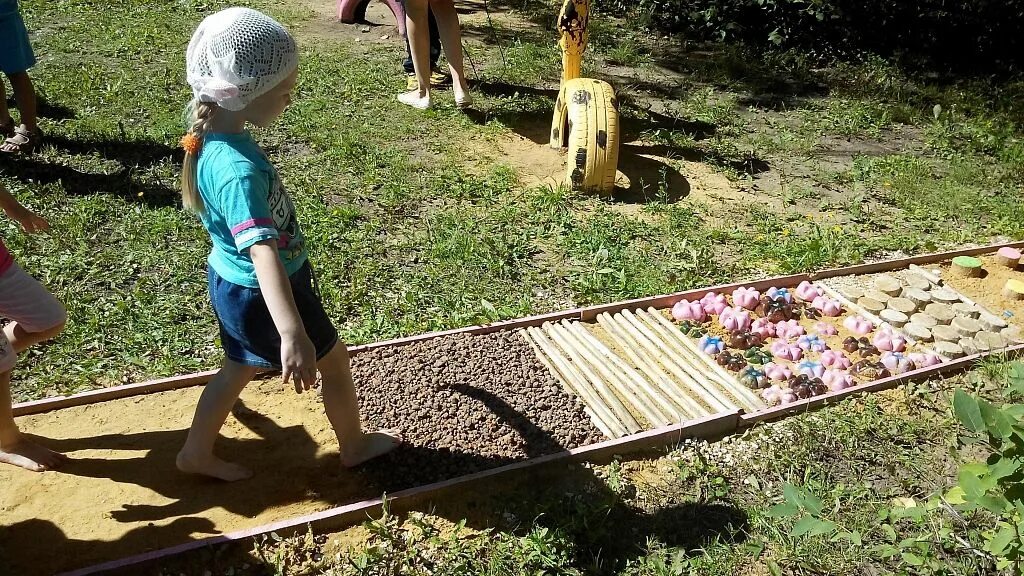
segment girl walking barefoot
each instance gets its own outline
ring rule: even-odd
[[[65,456],[37,444],[20,433],[13,416],[10,383],[18,354],[30,346],[55,337],[63,329],[67,316],[65,309],[57,299],[14,261],[4,244],[0,241],[0,315],[11,320],[0,333],[0,463],[9,464],[34,471],[42,471],[57,468],[66,461]],[[48,230],[48,221],[21,205],[0,183],[0,208],[11,218],[19,223],[25,232],[32,233]]]
[[[297,393],[313,387],[319,370],[326,413],[339,441],[342,465],[353,466],[393,449],[401,440],[392,432],[363,433],[346,348],[326,314],[313,283],[313,274],[292,202],[274,168],[246,129],[247,123],[264,128],[278,118],[289,103],[297,78],[298,52],[293,38],[282,25],[259,11],[231,7],[206,18],[195,31],[187,50],[187,79],[193,90],[190,128],[182,142],[186,152],[182,176],[183,205],[197,213],[213,242],[208,261],[208,287],[226,357],[220,371],[207,385],[199,401],[186,442],[176,458],[179,470],[233,481],[250,477],[251,471],[216,457],[212,451],[221,426],[245,385],[262,369],[279,368],[286,384],[290,379]]]

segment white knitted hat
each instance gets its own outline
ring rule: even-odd
[[[188,46],[186,56],[187,78],[197,101],[211,102],[231,111],[241,111],[256,98],[265,93],[291,74],[298,64],[298,52],[294,39],[283,26],[272,18],[258,11],[247,8],[233,7],[218,12],[205,18],[195,31]]]

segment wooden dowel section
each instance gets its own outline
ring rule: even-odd
[[[637,310],[641,317],[645,315],[649,323],[654,327],[659,327],[669,339],[682,345],[691,355],[704,361],[720,378],[726,391],[747,411],[756,411],[764,408],[764,403],[758,398],[756,394],[742,384],[715,361],[699,350],[694,342],[681,332],[654,308],[650,307],[647,311]]]
[[[632,406],[641,414],[651,427],[656,427],[668,423],[669,419],[651,407],[646,398],[636,389],[604,359],[599,356],[577,333],[564,325],[552,324],[550,330],[559,332],[564,341],[573,346],[576,350],[590,365],[593,371],[601,376],[612,392]]]
[[[563,354],[557,343],[553,340],[549,340],[548,335],[540,328],[531,326],[531,330],[538,341],[543,343],[551,356],[563,370],[572,373],[578,394],[605,423],[614,432],[620,437],[631,433],[627,426],[611,408],[585,374],[579,369],[579,365],[574,363],[568,354]]]
[[[586,377],[572,367],[571,362],[559,352],[557,345],[548,339],[544,332],[540,328],[528,326],[527,330],[534,340],[549,357],[560,373],[564,375],[571,384],[575,396],[579,398],[592,410],[594,414],[611,433],[615,438],[625,436],[628,432],[625,427],[608,408],[592,388],[587,384]]]
[[[608,438],[616,438],[620,436],[591,408],[591,404],[586,401],[570,382],[568,377],[555,367],[553,359],[541,349],[541,344],[529,327],[522,331],[523,336],[534,352],[537,358],[561,384],[564,390],[583,404],[585,412],[597,428]]]
[[[739,407],[723,393],[717,384],[709,380],[708,376],[710,372],[705,373],[693,366],[682,353],[653,333],[649,327],[638,319],[629,310],[623,310],[619,316],[635,333],[641,335],[653,357],[678,376],[685,381],[687,377],[693,384],[699,397],[707,403],[716,411],[735,409]]]
[[[731,402],[723,401],[714,392],[714,384],[705,385],[706,378],[698,372],[692,372],[685,363],[678,363],[665,353],[662,346],[653,335],[644,332],[631,320],[620,314],[613,317],[623,330],[639,343],[639,350],[656,366],[660,365],[666,369],[682,384],[689,390],[693,398],[700,400],[711,409],[712,413],[724,410],[732,410],[737,408]]]
[[[673,403],[659,391],[652,387],[645,377],[632,368],[578,322],[569,322],[564,320],[560,323],[567,328],[576,332],[579,338],[619,370],[636,389],[643,392],[648,401],[648,405],[656,414],[660,414],[662,423],[667,424],[682,420],[681,416],[674,408]]]
[[[609,335],[626,354],[633,363],[658,387],[669,397],[686,418],[694,418],[710,414],[707,409],[684,393],[660,367],[656,362],[651,362],[636,352],[641,349],[641,345],[633,341],[629,335],[614,322],[606,311],[598,315],[596,319]]]
[[[587,361],[579,351],[571,342],[566,340],[558,326],[546,322],[543,327],[551,339],[564,351],[571,361],[585,376],[599,397],[603,399],[604,403],[616,416],[629,433],[633,433],[642,429],[641,425],[625,407],[620,400],[608,386],[605,381],[591,370]]]

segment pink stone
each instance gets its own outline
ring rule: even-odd
[[[706,320],[707,315],[703,307],[700,302],[692,301],[682,300],[674,305],[671,311],[673,318],[678,321],[689,321],[702,322]]]
[[[774,406],[780,403],[780,398],[783,390],[777,385],[774,385],[769,388],[763,390],[761,396],[769,406]]]
[[[907,355],[917,368],[925,368],[943,363],[941,357],[933,353],[912,353]]]
[[[835,369],[848,369],[852,366],[852,362],[847,358],[843,352],[836,350],[827,350],[821,354],[821,362],[824,366]]]
[[[748,331],[751,324],[751,318],[750,313],[742,308],[734,307],[730,307],[721,311],[719,315],[719,322],[721,326],[730,332],[737,331]]]
[[[914,363],[906,356],[898,352],[886,352],[881,357],[881,363],[893,374],[901,374],[915,369]]]
[[[809,302],[822,295],[822,290],[808,281],[802,281],[797,287],[795,291],[797,297],[801,300]]]
[[[805,333],[804,329],[797,320],[789,320],[787,321],[780,321],[775,325],[776,336],[780,338],[797,338]]]
[[[906,349],[907,340],[904,337],[889,330],[884,330],[878,332],[873,339],[873,345],[881,351],[902,352]]]
[[[826,322],[817,322],[814,327],[815,331],[820,334],[826,336],[830,336],[838,334],[837,328],[831,324]]]
[[[760,297],[760,292],[755,289],[746,287],[739,287],[732,293],[732,297],[734,306],[741,307],[750,310],[752,310],[759,305]]]
[[[998,256],[1014,261],[1019,261],[1022,256],[1020,251],[1014,248],[1010,247],[1003,247],[998,250],[997,253]]]
[[[874,328],[872,323],[868,320],[858,315],[845,318],[843,325],[848,331],[861,336],[869,334]]]
[[[833,391],[839,391],[854,386],[854,381],[852,376],[846,371],[837,369],[826,370],[822,378],[823,382]]]
[[[770,349],[771,353],[777,358],[785,360],[797,361],[801,359],[803,355],[803,351],[800,347],[783,340],[777,340],[771,344]]]
[[[784,381],[789,379],[792,375],[791,369],[787,366],[770,362],[764,366],[765,375],[772,380],[779,381]]]
[[[795,393],[790,390],[786,389],[780,395],[780,404],[787,404],[795,402],[798,399]]]
[[[775,324],[769,321],[765,318],[758,318],[753,321],[750,332],[758,334],[764,340],[776,336],[776,331]]]
[[[707,314],[720,314],[728,305],[727,301],[724,295],[713,292],[709,292],[699,301]]]
[[[841,305],[838,301],[822,296],[817,296],[812,302],[812,306],[826,316],[833,317],[840,316],[842,309]]]

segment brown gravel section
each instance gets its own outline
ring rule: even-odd
[[[352,366],[364,422],[368,429],[390,428],[400,430],[406,442],[394,452],[360,467],[361,472],[383,489],[392,491],[503,465],[518,460],[548,454],[604,440],[577,399],[567,393],[538,360],[529,345],[518,332],[499,332],[481,336],[453,335],[397,347],[380,348],[353,356]]]

